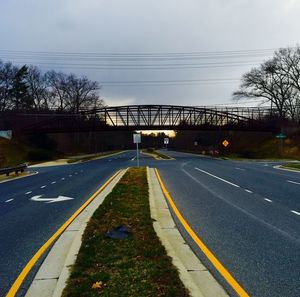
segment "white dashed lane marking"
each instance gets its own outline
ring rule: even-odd
[[[199,171],[215,178],[222,181],[235,187],[241,188],[240,187],[240,186],[230,182],[224,179],[214,175],[208,172],[203,170],[196,167],[194,168]]]
[[[56,181],[52,181],[54,182],[51,182],[51,184],[56,184]]]
[[[32,191],[29,191],[24,194],[27,195],[28,195],[32,193]]]
[[[265,198],[264,199],[264,200],[271,203],[273,201],[271,199]]]
[[[235,169],[242,171],[245,171],[245,169],[237,167]]]
[[[42,189],[46,187],[46,185],[44,185],[40,187]]]
[[[244,190],[249,193],[254,193],[250,190],[246,189]]]
[[[286,181],[289,183],[300,185],[300,183],[298,182],[293,181],[289,180]]]
[[[291,210],[291,212],[299,216],[300,216],[300,212],[294,211],[296,210]]]
[[[8,203],[14,200],[15,199],[9,199],[4,202],[7,203]]]
[[[61,180],[65,180],[65,178],[61,178]]]

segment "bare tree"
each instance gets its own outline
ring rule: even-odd
[[[0,60],[0,111],[4,111],[12,108],[12,92],[14,81],[15,76],[18,70],[17,66],[13,66],[11,62],[4,63]]]
[[[64,83],[66,78],[65,74],[61,72],[57,72],[52,70],[53,71],[49,71],[45,74],[45,78],[49,89],[51,100],[47,103],[50,104],[52,108],[53,107],[58,108],[61,110],[65,110],[66,108],[66,99],[67,95],[64,89]]]
[[[89,80],[87,77],[83,76],[83,77],[78,78],[73,74],[69,74],[71,75],[66,76],[62,84],[63,90],[67,96],[66,97],[67,108],[73,112],[78,113],[81,109],[88,108],[93,108],[99,105],[99,107],[103,105],[103,100],[99,98],[98,91],[100,87],[98,82]]]
[[[265,62],[258,68],[254,68],[249,72],[243,75],[242,79],[242,83],[239,90],[233,93],[233,98],[237,100],[241,98],[259,98],[266,99],[266,101],[270,101],[272,105],[275,105],[278,113],[281,118],[285,117],[287,110],[286,108],[290,101],[296,94],[295,90],[291,83],[291,79],[283,73],[280,69],[280,65],[277,60],[278,59],[274,58]]]
[[[28,70],[28,74],[26,80],[27,80],[28,88],[29,95],[31,96],[34,106],[32,107],[39,110],[42,109],[47,109],[49,106],[49,92],[46,78],[39,69],[35,66],[30,66]]]

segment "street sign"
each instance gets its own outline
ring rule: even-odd
[[[1,131],[0,129],[0,137],[2,137],[10,140],[12,137],[12,131],[10,130],[3,130]]]
[[[169,144],[169,138],[164,138],[164,144],[167,145]]]
[[[137,144],[140,143],[141,143],[141,134],[139,133],[134,133],[133,136],[133,143]]]
[[[141,134],[139,133],[134,133],[133,136],[133,141],[136,145],[136,155],[137,163],[137,167],[139,167],[139,143],[141,143]]]
[[[226,148],[229,144],[229,142],[225,139],[222,143],[222,145]]]
[[[75,198],[73,198],[64,196],[60,196],[60,195],[56,198],[42,198],[41,199],[42,195],[38,195],[31,197],[32,202],[33,201],[40,202],[51,203],[60,202],[68,200],[71,200]]]
[[[275,138],[280,139],[285,139],[286,137],[286,135],[282,133],[279,134],[275,136],[277,137]]]

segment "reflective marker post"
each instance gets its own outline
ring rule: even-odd
[[[141,135],[140,133],[136,133],[134,134],[133,135],[133,142],[136,143],[136,153],[137,163],[137,167],[139,167],[139,145],[137,144],[141,143]]]

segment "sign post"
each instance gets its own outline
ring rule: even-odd
[[[141,143],[141,134],[139,133],[134,133],[133,136],[133,141],[136,145],[136,153],[137,163],[137,167],[139,167],[139,143]]]

